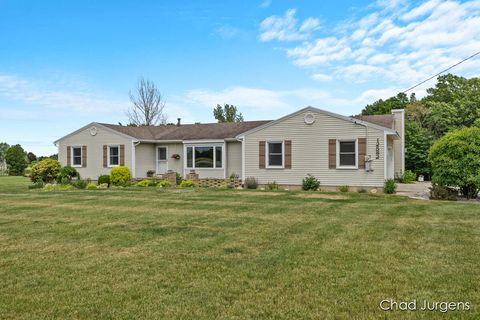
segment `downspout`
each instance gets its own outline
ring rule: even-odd
[[[246,182],[245,181],[245,137],[237,138],[237,140],[241,142],[242,146],[242,153],[241,157],[242,161],[242,174],[241,179],[242,177],[242,183]]]

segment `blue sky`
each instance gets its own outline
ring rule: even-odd
[[[218,103],[236,104],[247,120],[274,119],[308,105],[347,115],[359,113],[364,105],[380,98],[386,98],[480,50],[480,1],[438,1],[415,2],[399,0],[357,1],[61,1],[40,1],[0,0],[0,140],[11,144],[20,143],[28,150],[40,155],[56,153],[52,141],[92,121],[117,123],[126,122],[125,111],[130,105],[128,94],[140,76],[153,80],[161,90],[166,100],[166,112],[172,123],[180,116],[183,122],[213,122],[212,108]],[[480,75],[480,59],[474,59],[454,69],[454,73],[469,77]],[[430,83],[416,90],[418,96],[423,96]]]

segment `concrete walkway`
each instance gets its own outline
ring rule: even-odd
[[[432,186],[430,182],[417,182],[413,184],[397,184],[397,190],[396,194],[399,195],[408,196],[408,197],[416,199],[429,200],[430,190],[428,189]]]

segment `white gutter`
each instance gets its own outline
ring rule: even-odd
[[[241,136],[236,139],[242,143],[242,157],[241,155],[242,161],[242,175],[241,177],[243,184],[245,180],[245,174],[246,176],[245,169],[245,136]]]

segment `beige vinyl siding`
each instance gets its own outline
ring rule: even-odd
[[[137,178],[142,178],[147,176],[147,171],[151,170],[156,171],[156,151],[155,144],[141,143],[135,147],[135,164],[136,168],[135,173]]]
[[[394,128],[399,134],[401,138],[394,140],[393,144],[394,152],[394,176],[403,176],[402,159],[402,138],[404,135],[404,113],[403,109],[401,112],[392,112],[394,116],[395,122]]]
[[[129,167],[132,171],[132,140],[121,135],[115,133],[101,126],[95,126],[97,129],[97,133],[94,137],[90,134],[90,130],[93,125],[77,133],[58,141],[58,148],[59,160],[62,166],[68,165],[67,162],[67,146],[87,146],[87,167],[79,167],[75,169],[80,173],[82,178],[86,178],[97,179],[99,175],[110,173],[111,167],[103,168],[103,145],[125,145],[125,165]]]
[[[312,110],[295,115],[280,122],[245,136],[245,177],[252,176],[257,178],[261,184],[274,181],[280,184],[291,185],[300,185],[303,178],[309,173],[320,179],[322,186],[338,186],[342,185],[382,187],[384,182],[384,134],[382,130],[373,129],[317,112],[313,112],[315,116],[315,122],[310,125],[304,123],[304,115]],[[328,169],[328,139],[354,139],[365,137],[367,143],[366,154],[371,156],[373,160],[372,165],[374,172],[367,172],[363,169]],[[259,141],[270,141],[292,140],[292,169],[259,169]],[[379,159],[375,159],[377,139],[379,146]]]
[[[241,179],[242,175],[242,146],[241,142],[228,142],[226,143],[227,165],[227,172],[226,177],[228,178],[232,174],[237,174]]]

